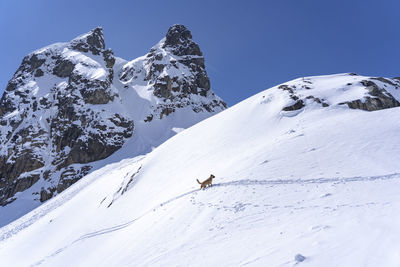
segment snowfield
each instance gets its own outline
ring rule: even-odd
[[[31,212],[10,224],[0,228],[0,257],[2,266],[295,266],[400,266],[400,260],[400,173],[400,107],[369,112],[350,108],[339,103],[362,98],[366,92],[358,87],[359,82],[367,77],[340,74],[336,75],[306,78],[312,89],[297,89],[298,96],[309,92],[328,103],[327,108],[309,100],[300,110],[288,111],[281,110],[293,102],[288,93],[277,86],[262,92],[236,105],[177,134],[145,156],[130,158],[108,165],[88,175],[57,196]],[[212,187],[200,191],[196,179],[205,180],[211,173],[216,176]],[[291,85],[304,85],[304,78],[285,83]],[[129,155],[129,144],[122,148],[118,155]],[[396,86],[386,88],[398,100]]]

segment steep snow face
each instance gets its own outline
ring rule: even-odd
[[[148,152],[178,132],[226,108],[226,104],[211,91],[209,80],[205,70],[204,59],[197,44],[193,41],[189,30],[181,25],[174,25],[169,30],[166,37],[145,56],[130,62],[114,57],[112,50],[106,49],[102,29],[97,28],[72,40],[68,43],[58,43],[35,51],[24,58],[20,67],[10,81],[0,101],[0,218],[0,226],[12,221],[67,188],[88,173],[105,164]],[[129,76],[130,70],[139,75]],[[114,155],[123,146],[123,150]]]
[[[366,97],[375,98],[365,84],[375,83],[387,97],[397,99],[398,81],[393,79],[382,79],[342,74],[338,75],[298,79],[264,91],[174,136],[144,157],[127,159],[95,171],[37,209],[0,230],[0,256],[4,265],[23,266],[31,265],[54,266],[172,266],[292,266],[300,262],[306,266],[397,266],[400,259],[398,252],[400,245],[396,237],[399,233],[400,196],[397,189],[400,184],[400,161],[399,106],[370,112],[347,104],[357,100],[366,104]],[[200,192],[196,179],[205,180],[211,173],[215,175],[214,186]],[[301,100],[303,105],[294,105]]]

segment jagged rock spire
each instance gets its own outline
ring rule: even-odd
[[[74,39],[70,42],[70,47],[73,49],[84,52],[89,52],[89,51],[96,55],[98,55],[101,51],[105,49],[105,44],[103,32],[101,27],[96,27],[96,28],[87,33],[80,36]]]
[[[183,25],[176,24],[172,26],[171,26],[168,31],[166,35],[166,43],[169,45],[175,45],[180,44],[192,39],[192,36],[190,31]]]
[[[165,43],[164,44],[164,48],[168,47],[172,50],[174,54],[180,56],[189,55],[193,55],[202,56],[199,46],[194,42],[193,42],[191,33],[184,25],[176,24],[171,26],[168,31],[166,35]]]

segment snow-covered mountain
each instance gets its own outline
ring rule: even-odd
[[[179,133],[146,155],[122,160],[93,172],[25,216],[0,229],[0,258],[5,266],[267,266],[397,266],[400,260],[400,243],[397,238],[400,233],[400,195],[398,191],[400,184],[400,118],[399,105],[400,79],[365,77],[353,74],[340,74],[327,76],[300,78],[264,91]],[[211,173],[216,176],[213,187],[200,191],[196,179],[205,180]]]
[[[102,28],[97,28],[66,43],[57,43],[35,51],[24,58],[20,67],[9,82],[0,102],[0,227],[24,214],[64,190],[84,176],[99,167],[126,157],[146,153],[180,131],[226,108],[225,104],[210,88],[210,82],[205,69],[204,58],[198,45],[193,41],[190,31],[181,25],[174,25],[168,31],[165,37],[144,56],[129,62],[114,56],[112,49],[106,49]],[[118,155],[112,155],[123,147]]]

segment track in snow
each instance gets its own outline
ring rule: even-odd
[[[273,180],[256,180],[246,179],[214,184],[212,187],[238,186],[261,185],[279,185],[302,184],[310,184],[333,183],[362,182],[397,179],[400,179],[400,173],[393,173],[393,174],[374,176],[361,176],[345,178],[321,178],[307,179],[285,180],[281,179]],[[67,249],[69,247],[78,242],[101,235],[111,233],[126,228],[150,213],[170,203],[201,190],[200,189],[196,189],[184,193],[170,199],[161,203],[132,220],[112,227],[106,228],[83,235],[71,242],[67,245],[57,250],[40,261],[30,266],[36,266],[41,264],[46,261],[46,259],[53,257]],[[208,188],[204,190],[210,190]]]
[[[56,197],[49,200],[44,203],[34,210],[13,222],[0,228],[0,242],[7,239],[16,234],[22,230],[28,227],[50,212],[61,206],[77,195],[81,191],[85,188],[89,186],[96,181],[97,176],[95,174],[102,169],[98,169],[88,174],[91,178],[87,179],[83,179],[79,180],[79,183],[74,184],[61,194]],[[145,157],[143,156],[140,156],[133,158],[132,164],[139,162]],[[108,169],[113,167],[117,163],[114,163],[104,166]]]
[[[310,184],[333,183],[337,182],[341,183],[354,182],[366,181],[387,180],[400,178],[400,173],[394,173],[392,174],[376,176],[360,176],[345,178],[340,177],[332,178],[324,178],[302,179],[297,179],[295,180],[291,179],[263,180],[252,180],[250,179],[233,181],[229,182],[215,184],[212,186],[219,186],[242,185],[277,185],[284,184],[282,185],[293,184]]]

